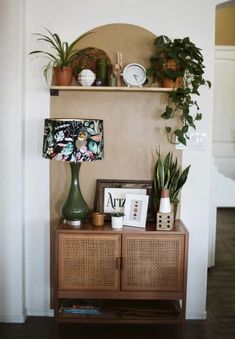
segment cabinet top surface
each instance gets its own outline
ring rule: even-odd
[[[120,234],[127,233],[133,233],[140,232],[148,234],[165,234],[163,235],[170,234],[183,234],[187,233],[187,230],[184,224],[180,220],[176,220],[174,225],[174,229],[171,231],[156,231],[156,227],[154,223],[150,224],[147,224],[146,228],[142,228],[136,227],[125,226],[121,229],[112,229],[111,225],[109,221],[105,222],[104,226],[93,226],[91,222],[89,222],[85,223],[78,227],[73,226],[66,224],[65,225],[61,219],[56,230],[57,231],[62,232],[64,231],[94,233],[122,233]]]

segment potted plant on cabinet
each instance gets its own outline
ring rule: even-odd
[[[196,129],[195,122],[201,120],[202,116],[197,102],[194,98],[195,95],[200,95],[198,90],[203,85],[211,86],[211,82],[203,78],[204,70],[203,57],[201,53],[201,49],[191,42],[189,38],[177,39],[172,40],[168,37],[163,35],[156,38],[154,42],[156,49],[155,55],[151,57],[151,66],[147,71],[148,76],[153,77],[154,80],[160,81],[162,86],[166,87],[168,86],[174,88],[169,94],[169,101],[164,112],[161,117],[167,120],[178,115],[181,121],[181,127],[174,130],[168,126],[165,128],[167,133],[168,139],[171,143],[181,143],[186,145],[186,140],[189,138],[187,134],[190,127]]]
[[[35,50],[29,53],[29,55],[36,55],[41,56],[49,60],[44,69],[44,75],[48,83],[48,71],[52,70],[55,77],[55,84],[61,86],[67,86],[71,84],[73,75],[73,69],[71,65],[73,61],[76,57],[78,50],[74,48],[75,44],[80,40],[91,32],[82,35],[75,40],[70,44],[61,40],[57,33],[52,33],[49,29],[45,28],[48,34],[34,33],[38,37],[37,41],[42,41],[47,43],[51,49],[51,52],[43,50]]]
[[[190,167],[190,165],[183,170],[181,166],[178,163],[177,158],[173,159],[173,154],[170,152],[163,158],[160,153],[160,151],[157,151],[157,159],[155,167],[153,176],[154,196],[154,204],[156,207],[156,211],[158,211],[158,207],[160,203],[161,195],[163,189],[169,190],[169,196],[171,205],[172,203],[172,208],[176,215],[177,206],[179,202],[179,194],[187,179]]]
[[[120,212],[115,212],[111,214],[111,222],[112,228],[119,229],[123,227],[123,221],[124,213]]]

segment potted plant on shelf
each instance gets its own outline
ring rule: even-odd
[[[52,70],[55,77],[55,84],[61,86],[68,86],[72,83],[73,73],[72,62],[76,57],[78,50],[74,48],[75,44],[91,32],[82,35],[75,40],[70,44],[61,40],[57,33],[52,33],[49,29],[45,28],[48,34],[34,33],[38,37],[37,41],[42,41],[47,43],[51,49],[51,51],[39,50],[35,50],[29,53],[29,55],[35,55],[41,56],[49,60],[44,69],[44,75],[48,83],[48,71]]]
[[[162,118],[167,119],[174,118],[177,114],[181,121],[181,127],[174,130],[169,126],[165,127],[167,133],[168,139],[171,143],[181,143],[185,145],[188,138],[188,132],[190,127],[196,129],[195,122],[202,119],[202,115],[197,102],[194,98],[195,95],[200,95],[198,90],[203,85],[211,86],[211,82],[203,78],[204,70],[203,57],[201,53],[201,49],[191,42],[189,38],[177,39],[172,40],[168,37],[163,35],[156,38],[154,42],[156,49],[155,55],[151,57],[151,66],[147,71],[147,75],[160,82],[163,87],[173,87],[173,90],[169,94],[169,101],[164,112],[161,116]]]
[[[124,213],[120,212],[115,212],[111,214],[111,222],[112,228],[119,229],[123,227],[123,221]]]
[[[183,170],[181,166],[178,163],[177,158],[173,159],[173,154],[170,152],[163,158],[160,153],[160,151],[157,151],[157,159],[155,167],[153,176],[154,196],[154,204],[157,212],[160,203],[161,195],[163,189],[169,190],[169,196],[170,202],[175,213],[176,216],[176,211],[179,200],[179,194],[187,179],[190,167],[190,165]]]

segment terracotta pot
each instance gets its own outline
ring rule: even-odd
[[[62,68],[58,67],[54,67],[55,84],[58,86],[70,86],[73,78],[73,71],[72,67],[68,66],[66,66]]]
[[[169,88],[175,88],[182,87],[183,85],[183,78],[181,77],[179,77],[174,81],[168,78],[162,79],[162,87]],[[170,59],[166,61],[164,67],[165,69],[169,69],[176,70],[177,67],[176,62],[174,59]]]
[[[183,79],[182,77],[178,77],[177,79],[176,77],[176,81],[174,81],[170,79],[166,78],[162,80],[162,87],[167,88],[178,88],[183,86]]]

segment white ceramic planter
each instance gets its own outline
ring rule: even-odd
[[[111,218],[111,222],[112,228],[117,229],[121,229],[123,226],[123,216],[117,217],[112,216]]]
[[[81,84],[83,86],[87,87],[91,86],[94,82],[96,78],[96,76],[92,71],[88,69],[85,69],[81,71],[78,76],[78,80],[79,84]]]
[[[169,213],[171,212],[171,208],[169,196],[169,190],[167,189],[162,189],[161,194],[160,204],[159,208],[159,212],[164,213]]]

